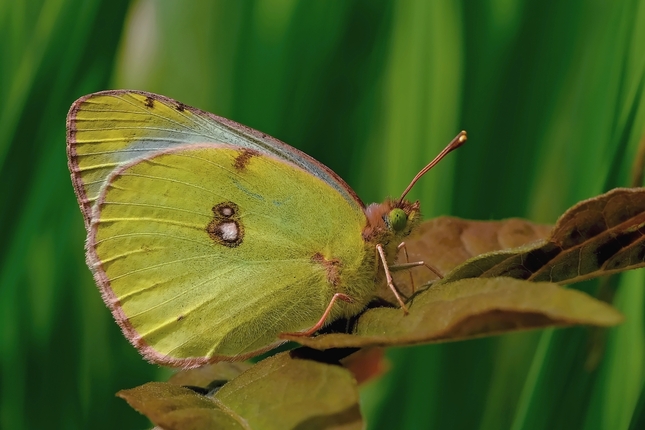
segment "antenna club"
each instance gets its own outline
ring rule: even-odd
[[[460,143],[461,144],[465,143],[467,139],[467,132],[464,130],[463,130],[459,133],[458,138],[458,139]]]
[[[462,130],[453,140],[448,146],[446,149],[451,148],[447,151],[449,152],[455,149],[456,149],[462,145],[467,141],[467,132]]]

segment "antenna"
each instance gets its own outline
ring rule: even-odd
[[[456,149],[465,143],[467,139],[467,135],[466,131],[461,131],[437,156],[416,175],[408,186],[402,194],[399,201],[400,203],[419,179],[427,172],[432,168],[447,155],[447,154]]]

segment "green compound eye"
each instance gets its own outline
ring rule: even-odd
[[[407,223],[407,216],[403,210],[399,208],[395,208],[390,211],[388,215],[389,223],[392,229],[396,231],[400,231],[404,229]]]

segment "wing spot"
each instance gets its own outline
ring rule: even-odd
[[[236,215],[238,211],[238,206],[230,202],[223,202],[212,208],[213,212],[218,214],[225,218],[230,218]]]
[[[178,102],[177,101],[176,110],[180,112],[184,112],[186,108],[186,105],[184,103]]]
[[[236,241],[239,235],[239,229],[237,223],[234,221],[227,222],[223,222],[219,224],[217,228],[222,239],[228,242],[232,242]]]
[[[249,163],[251,158],[255,156],[260,156],[259,152],[248,148],[244,148],[239,151],[239,155],[235,159],[234,164],[234,168],[239,171],[243,170],[247,167]]]
[[[145,100],[145,106],[151,109],[154,108],[154,100],[151,96],[147,96]]]
[[[239,208],[235,203],[228,201],[215,205],[212,209],[214,216],[207,226],[206,231],[211,239],[218,244],[233,248],[238,246],[242,243],[244,235],[244,228],[239,218]]]
[[[340,260],[336,259],[327,260],[322,253],[318,252],[311,257],[311,261],[315,263],[321,264],[325,268],[326,272],[327,281],[336,288],[340,283],[340,273],[342,264],[341,264]]]

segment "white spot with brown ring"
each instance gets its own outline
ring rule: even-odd
[[[239,216],[240,214],[238,206],[233,202],[227,201],[215,205],[212,209],[214,216],[205,229],[211,239],[216,243],[229,247],[238,247],[242,242],[244,234],[244,229]]]

